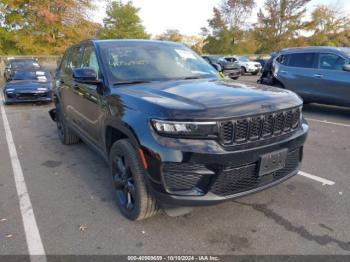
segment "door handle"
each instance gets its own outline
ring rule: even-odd
[[[284,70],[281,70],[280,73],[283,74],[287,74],[288,72]]]
[[[324,76],[321,74],[314,74],[313,76],[317,78],[322,78]]]

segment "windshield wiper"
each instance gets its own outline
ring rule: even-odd
[[[202,79],[205,77],[197,76],[190,76],[186,77],[180,77],[173,80],[187,80],[198,79]]]
[[[121,81],[113,83],[114,86],[123,85],[127,85],[136,84],[149,83],[153,81],[145,80],[132,80],[130,81]]]

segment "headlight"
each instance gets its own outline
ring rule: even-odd
[[[12,92],[16,89],[10,88],[5,89],[6,92]]]
[[[39,91],[47,91],[49,89],[47,88],[40,87],[36,89]]]
[[[186,122],[170,121],[156,120],[152,119],[151,123],[153,127],[159,134],[167,136],[172,136],[190,138],[205,138],[210,139],[218,137],[218,127],[216,122]]]

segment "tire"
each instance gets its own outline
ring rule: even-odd
[[[256,75],[260,72],[253,72],[252,75]]]
[[[128,139],[123,139],[114,143],[111,148],[109,161],[111,174],[113,179],[113,183],[115,188],[116,200],[118,207],[123,216],[132,221],[145,219],[153,216],[158,213],[159,209],[155,199],[151,194],[148,188],[146,178],[147,174],[140,157],[138,150],[132,145]]]
[[[62,144],[67,145],[71,145],[79,143],[80,139],[66,124],[66,121],[62,111],[61,110],[60,106],[57,104],[56,105],[56,120],[58,135],[60,140]]]
[[[240,77],[233,77],[230,79],[236,80]]]
[[[246,68],[245,67],[241,67],[241,75],[245,75],[246,73]]]

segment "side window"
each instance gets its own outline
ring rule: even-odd
[[[81,62],[82,58],[83,48],[75,47],[72,50],[70,57],[70,62],[69,66],[71,70],[75,69],[76,68],[80,68],[81,66]]]
[[[226,61],[231,62],[235,62],[238,60],[235,58],[225,58]]]
[[[62,59],[60,64],[59,71],[62,73],[67,73],[67,68],[68,62],[70,51],[70,49],[68,49],[65,53]]]
[[[94,69],[97,75],[99,75],[99,67],[95,51],[93,47],[91,46],[89,46],[85,48],[82,61],[82,67],[88,67]]]
[[[276,61],[281,64],[286,65],[287,65],[288,61],[288,59],[289,55],[280,55],[280,56],[276,58]]]
[[[68,74],[72,74],[72,70],[76,68],[80,68],[81,66],[82,58],[83,48],[79,47],[73,47],[70,51],[68,56],[67,63],[65,67],[65,73]]]
[[[291,54],[290,56],[288,65],[292,67],[309,68],[315,68],[316,54],[314,53],[297,53],[295,54]]]
[[[345,59],[337,55],[328,53],[323,53],[319,54],[319,67],[320,69],[333,70],[342,70],[345,63]]]

